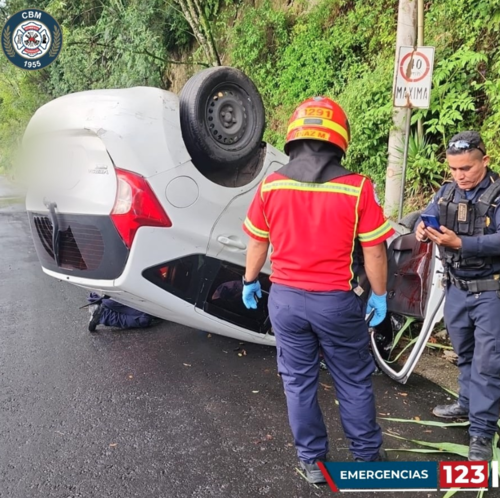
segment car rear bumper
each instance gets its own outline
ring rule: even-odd
[[[101,215],[86,215],[55,213],[46,213],[28,212],[29,221],[36,250],[41,263],[44,268],[60,275],[90,279],[97,279],[108,280],[118,278],[123,272],[129,256],[129,252],[109,216]]]

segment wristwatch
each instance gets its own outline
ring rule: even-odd
[[[258,281],[258,277],[251,281],[247,281],[245,278],[245,275],[244,277],[243,275],[242,280],[243,285],[250,285],[256,283]]]

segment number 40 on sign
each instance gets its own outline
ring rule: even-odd
[[[439,474],[440,480],[440,487],[442,490],[454,488],[462,488],[473,489],[488,488],[490,484],[493,489],[499,487],[498,461],[491,461],[491,483],[489,483],[488,473],[488,462],[472,462],[462,461],[460,462],[440,462],[440,470]]]
[[[402,46],[400,48],[396,68],[394,92],[394,104],[396,107],[417,108],[428,108],[430,104],[430,97],[434,57],[434,47],[415,47]]]

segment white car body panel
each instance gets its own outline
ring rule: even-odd
[[[26,205],[27,211],[47,211],[44,200],[51,201],[57,200],[58,209],[65,213],[83,213],[101,215],[110,213],[115,200],[117,185],[115,170],[104,144],[94,133],[84,130],[76,132],[32,137],[30,141],[30,148],[37,150],[37,157],[33,167],[29,172],[31,176],[31,188],[27,191]]]
[[[53,134],[75,130],[89,130],[102,139],[118,167],[126,169],[129,164],[132,170],[147,178],[164,170],[175,168],[191,159],[184,145],[180,125],[178,96],[171,92],[149,87],[136,87],[127,89],[113,90],[95,90],[67,95],[54,100],[41,107],[32,118],[25,132],[24,141],[29,142],[33,136]]]
[[[287,161],[275,150],[270,153],[275,155],[277,159],[265,165],[262,170],[257,179],[249,185],[250,188],[234,196],[221,214],[212,230],[209,240],[209,244],[207,250],[207,255],[245,267],[246,249],[248,237],[242,229],[246,214],[255,194],[255,189],[262,179],[267,176],[272,172],[282,167]],[[263,272],[269,274],[271,273],[269,258],[264,267]]]

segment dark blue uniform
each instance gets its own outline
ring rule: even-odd
[[[290,424],[299,458],[306,463],[312,463],[324,457],[328,451],[327,432],[317,398],[319,368],[318,345],[323,349],[325,361],[334,380],[343,429],[351,443],[350,448],[355,458],[371,461],[378,456],[382,441],[381,429],[376,421],[375,402],[372,387],[371,375],[376,368],[369,350],[369,336],[364,317],[364,303],[353,291],[310,292],[274,283],[270,291],[269,311],[276,337],[278,361],[278,370],[282,377],[286,394]]]
[[[461,289],[449,282],[446,289],[446,298],[444,312],[445,323],[454,349],[458,356],[460,393],[458,402],[461,406],[469,410],[470,435],[491,438],[496,434],[500,408],[500,291],[486,291],[475,293]],[[500,274],[500,207],[491,206],[487,213],[489,223],[483,235],[473,236],[461,236],[463,258],[483,257],[493,259],[492,263],[476,269],[470,269],[466,267],[450,268],[451,275],[466,280],[485,279]],[[457,188],[454,197],[454,203],[464,198],[476,203],[479,198],[492,183],[489,173],[476,188],[467,192]],[[447,186],[442,186],[424,213],[439,217],[440,213],[438,202]]]

